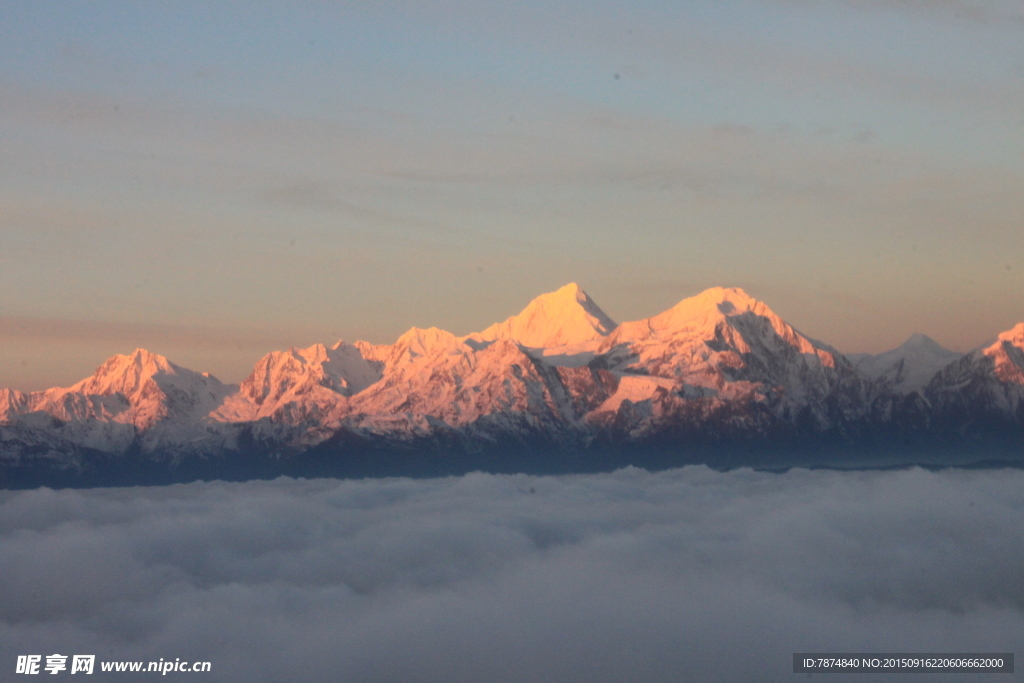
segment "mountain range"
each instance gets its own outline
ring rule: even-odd
[[[520,314],[462,338],[443,330],[412,328],[391,345],[343,342],[268,353],[239,385],[227,384],[142,349],[106,360],[93,375],[70,387],[31,392],[0,390],[0,484],[5,486],[155,483],[213,477],[241,479],[291,474],[340,476],[441,474],[480,469],[499,471],[585,471],[633,464],[656,467],[698,462],[727,466],[900,464],[1021,460],[1024,448],[1024,322],[998,336],[995,342],[963,355],[945,349],[924,335],[915,335],[897,349],[877,355],[847,355],[801,334],[764,304],[737,288],[711,288],[651,318],[617,324],[578,286],[573,283],[533,300]]]

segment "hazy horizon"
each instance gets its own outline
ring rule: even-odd
[[[1024,320],[1024,87],[1024,11],[1016,2],[846,0],[824,3],[731,0],[687,3],[324,3],[7,3],[0,11],[0,165],[4,179],[0,196],[0,386],[23,389],[65,385],[87,376],[105,357],[142,346],[192,368],[237,382],[266,350],[346,339],[389,343],[412,325],[469,333],[514,314],[535,296],[576,280],[617,321],[645,318],[711,286],[741,286],[807,335],[847,352],[882,352],[918,331],[962,352]]]
[[[330,346],[339,341],[353,342],[357,339],[316,340],[305,343],[289,343],[282,338],[274,339],[265,333],[249,331],[249,337],[227,329],[206,328],[180,329],[169,326],[151,325],[143,332],[136,326],[113,326],[95,323],[62,321],[28,318],[15,318],[5,320],[9,330],[28,338],[53,336],[59,339],[74,339],[81,357],[70,361],[63,359],[48,370],[51,377],[60,376],[67,377],[61,382],[36,386],[6,386],[0,383],[0,387],[25,391],[32,391],[59,386],[69,386],[86,377],[105,360],[115,355],[127,355],[137,348],[142,348],[167,358],[178,365],[201,372],[207,372],[226,383],[237,383],[248,376],[255,364],[266,352],[307,347],[317,343]],[[162,347],[183,351],[188,358],[209,359],[228,373],[222,374],[205,367],[194,367],[174,356],[163,352]],[[122,334],[125,338],[120,348],[94,360],[94,367],[86,372],[87,353],[99,351],[101,346],[111,347]],[[230,364],[208,351],[208,346],[229,346],[233,340],[237,346],[234,354],[235,364]],[[252,350],[251,362],[244,366],[247,343]],[[454,331],[457,337],[482,331],[484,327],[463,332]],[[367,338],[372,343],[392,344],[396,339],[381,341]],[[993,340],[993,336],[971,347],[976,348]],[[618,324],[631,322],[610,316]],[[853,355],[857,352],[838,349],[843,353]],[[504,316],[492,322],[500,322],[508,317]],[[72,371],[82,373],[71,378]],[[826,344],[830,343],[828,339],[819,339]],[[125,341],[130,342],[128,347],[122,346]],[[962,352],[970,350],[949,349]],[[205,342],[196,342],[197,337]],[[200,353],[195,353],[198,345]],[[131,341],[137,342],[133,347]]]

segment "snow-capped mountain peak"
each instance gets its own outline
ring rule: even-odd
[[[983,348],[974,350],[940,370],[923,390],[943,425],[959,421],[962,435],[981,428],[991,428],[992,420],[1016,422],[1019,429],[1024,419],[1024,322],[1000,334],[994,342]]]
[[[713,287],[703,291],[695,296],[684,299],[663,314],[665,319],[686,319],[717,312],[720,316],[731,316],[753,311],[760,313],[768,309],[766,305],[752,297],[740,288]]]
[[[555,291],[536,297],[520,313],[469,337],[471,341],[488,342],[500,339],[507,339],[529,348],[550,348],[577,345],[603,338],[610,334],[618,325],[575,283],[570,283]]]
[[[129,355],[118,354],[109,358],[89,377],[72,386],[69,390],[88,395],[100,395],[104,396],[120,393],[128,397],[138,392],[147,380],[159,375],[173,375],[182,370],[160,355],[152,353],[144,349],[138,348]],[[200,374],[187,370],[183,370],[190,374]]]
[[[212,376],[175,365],[166,358],[143,349],[137,349],[129,355],[120,354],[110,357],[89,377],[68,388],[55,388],[30,394],[25,406],[28,411],[41,411],[65,421],[80,421],[101,420],[133,425],[143,430],[169,418],[179,422],[193,422],[202,419],[221,402],[231,389]]]
[[[402,358],[409,360],[432,355],[436,353],[449,353],[458,352],[461,345],[455,336],[450,332],[434,327],[424,329],[415,327],[402,334],[392,347],[392,355],[395,360]]]
[[[985,356],[992,358],[996,376],[1003,382],[1016,385],[1024,385],[1024,321],[997,336],[997,341],[982,352]]]
[[[16,390],[8,389],[0,389],[0,420],[8,420],[23,410],[27,404],[28,396],[24,393]]]
[[[622,324],[606,345],[615,344],[618,340],[690,337],[705,340],[711,340],[724,335],[729,337],[728,342],[735,345],[738,352],[745,353],[750,351],[743,333],[738,335],[733,332],[749,326],[744,323],[745,318],[755,319],[762,327],[766,322],[782,340],[802,353],[814,354],[825,345],[816,344],[797,332],[762,302],[752,297],[740,288],[715,287],[683,300],[668,310],[647,319]]]
[[[360,392],[380,379],[382,363],[365,359],[359,347],[340,341],[330,348],[318,343],[306,348],[296,348],[268,353],[258,361],[252,373],[240,384],[238,393],[227,399],[212,417],[219,420],[235,422],[287,416],[288,421],[303,421],[312,415],[321,416],[332,412],[341,404],[344,398]]]
[[[839,392],[855,394],[861,390],[852,370],[839,352],[800,334],[765,305],[738,288],[713,288],[682,301],[670,309],[650,318],[621,324],[600,346],[601,366],[628,375],[601,410],[618,410],[620,398],[627,398],[634,404],[646,399],[662,405],[657,409],[669,414],[688,410],[686,402],[693,399],[724,401],[751,401],[770,405],[781,414],[800,406],[809,406],[824,425],[832,420],[820,406],[825,397]]]
[[[960,358],[963,354],[946,349],[925,334],[915,333],[897,348],[876,355],[868,354],[858,354],[849,356],[856,369],[865,376],[873,380],[884,378],[891,383],[892,389],[900,393],[907,393],[924,388],[933,377],[944,367]]]
[[[999,334],[997,338],[998,342],[1003,343],[1009,343],[1019,348],[1024,348],[1024,321],[1016,325],[1011,329]]]

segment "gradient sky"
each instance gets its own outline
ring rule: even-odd
[[[238,382],[266,350],[340,339],[391,342],[409,326],[438,326],[464,335],[516,313],[534,296],[575,280],[617,321],[646,318],[710,286],[743,286],[803,332],[848,352],[882,352],[918,331],[965,351],[1024,319],[1024,11],[1019,1],[919,0],[709,0],[705,2],[164,2],[2,2],[0,17],[0,385],[28,390],[71,383],[91,373],[107,356],[143,346],[183,365]]]

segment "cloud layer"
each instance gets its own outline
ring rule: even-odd
[[[654,474],[632,469],[604,475],[556,477],[471,475],[438,480],[295,481],[206,483],[143,489],[9,492],[0,497],[0,666],[13,668],[17,654],[96,654],[99,660],[209,659],[212,681],[477,681],[790,680],[793,651],[1012,651],[1024,635],[1024,473],[1017,471],[908,471],[852,473],[796,470],[780,474],[688,468]]]

